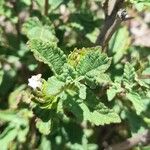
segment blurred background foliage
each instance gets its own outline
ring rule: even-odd
[[[72,52],[74,48],[93,47],[99,34],[104,22],[104,13],[102,8],[104,0],[18,0],[0,0],[0,150],[32,149],[45,150],[59,150],[63,149],[76,150],[90,150],[103,149],[108,144],[112,144],[120,142],[133,135],[141,132],[149,128],[150,124],[150,39],[150,0],[126,0],[125,4],[130,15],[135,18],[122,23],[111,39],[108,46],[107,54],[112,60],[111,64],[107,72],[110,78],[97,79],[99,84],[91,88],[95,93],[107,107],[114,109],[116,113],[120,116],[122,122],[115,124],[102,125],[96,126],[86,121],[80,122],[73,120],[69,120],[64,117],[60,120],[61,116],[57,116],[53,109],[41,109],[40,105],[32,101],[32,91],[28,86],[28,79],[35,74],[42,74],[42,78],[46,80],[53,75],[53,71],[45,64],[36,60],[27,43],[29,41],[33,39],[39,39],[45,42],[50,42],[63,50],[64,54],[68,55]],[[142,150],[149,150],[150,146],[142,146],[138,145],[133,149]],[[108,79],[111,85],[105,89],[100,83],[108,83]],[[75,114],[80,117],[80,113],[75,107]],[[95,82],[88,79],[87,85]],[[72,113],[66,112],[68,116],[72,116]],[[126,96],[119,96],[127,92]],[[55,81],[56,85],[62,84]],[[53,121],[49,120],[53,117]],[[68,107],[70,105],[64,104]]]

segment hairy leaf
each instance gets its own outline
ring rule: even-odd
[[[144,103],[143,103],[142,99],[139,94],[134,92],[131,92],[126,94],[127,99],[131,101],[135,109],[137,114],[140,115],[145,109]]]
[[[100,51],[101,53],[101,47],[96,46],[98,47],[85,48],[79,49],[75,48],[74,51],[69,54],[68,59],[68,63],[74,67],[76,68],[76,67],[80,61],[82,59],[89,53],[97,51]]]
[[[125,85],[127,89],[130,89],[134,86],[135,82],[135,75],[136,75],[134,67],[129,63],[126,63],[125,67],[124,68],[123,80]]]
[[[125,27],[120,28],[117,32],[116,30],[116,32],[111,39],[109,43],[109,48],[113,56],[114,53],[114,55],[113,59],[114,63],[116,63],[127,53],[127,49],[129,48],[131,42],[131,38],[129,37],[129,33],[127,28]]]
[[[34,17],[32,18],[31,18],[25,23],[24,23],[23,27],[22,31],[23,29],[23,33],[27,35],[27,36],[30,40],[33,39],[39,39],[46,42],[57,43],[58,40],[57,39],[55,35],[55,33],[52,27],[53,26],[47,25],[48,24],[42,25],[42,24],[38,18]]]
[[[77,74],[80,78],[82,76],[85,80],[86,84],[88,84],[91,88],[95,88],[96,86],[100,84],[107,83],[111,82],[111,81],[108,75],[104,73],[108,68],[109,67],[111,62],[109,58],[106,55],[106,54],[101,53],[100,48],[101,47],[93,47],[91,48],[76,49],[69,55],[68,59],[68,63],[74,67],[77,72]]]
[[[66,57],[62,50],[51,43],[49,42],[44,42],[41,40],[34,40],[36,39],[29,41],[29,47],[34,54],[37,60],[41,61],[47,64],[48,64],[48,66],[52,69],[54,73],[58,74],[62,73],[63,67],[66,62]]]
[[[72,113],[73,115],[73,119],[75,117],[76,120],[80,122],[82,122],[84,120],[83,115],[83,111],[80,106],[78,102],[77,103],[78,98],[77,100],[78,97],[72,97],[68,96],[67,101],[66,99],[63,103],[64,110],[65,110]]]
[[[44,86],[42,91],[44,95],[47,95],[56,96],[62,92],[65,85],[65,83],[59,80],[54,76],[53,76],[49,78],[47,82]]]
[[[101,125],[113,123],[117,123],[121,121],[119,116],[114,110],[110,109],[98,100],[94,94],[89,90],[87,90],[87,96],[86,100],[79,104],[79,105],[83,112],[82,113],[83,120],[86,120],[96,125]]]
[[[114,82],[113,85],[109,87],[109,89],[107,91],[107,96],[109,101],[111,101],[116,95],[118,93],[124,90],[123,89],[121,86],[121,83],[116,81],[115,80],[115,84]]]
[[[98,108],[94,110],[90,110],[83,102],[81,105],[80,103],[80,106],[83,111],[84,120],[87,120],[92,123],[96,125],[101,125],[113,123],[117,123],[120,122],[120,118],[117,113],[116,113],[112,110],[107,108],[104,104],[100,103],[99,107]]]
[[[128,121],[130,128],[132,134],[134,134],[144,131],[146,128],[147,127],[145,122],[144,122],[142,117],[136,114],[135,112],[131,111],[126,111],[126,117]]]
[[[92,51],[88,53],[83,57],[80,60],[77,66],[76,65],[76,69],[79,75],[80,75],[93,74],[91,73],[97,74],[98,72],[102,72],[101,73],[106,71],[110,65],[110,59],[104,54],[103,54],[98,50],[94,51]]]

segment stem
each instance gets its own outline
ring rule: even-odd
[[[147,74],[139,76],[139,79],[150,79],[150,74]]]
[[[31,16],[33,8],[33,0],[31,0],[31,3],[29,8],[30,16]]]
[[[150,130],[146,130],[142,133],[139,133],[130,138],[126,139],[124,142],[110,146],[107,148],[104,149],[106,150],[128,150],[137,145],[140,143],[141,144],[148,144],[150,141]]]
[[[15,13],[18,18],[18,20],[16,24],[15,25],[17,33],[18,42],[20,43],[20,38],[21,34],[20,31],[20,21],[18,8],[17,3],[17,1],[12,1],[12,3],[14,10]]]
[[[125,0],[113,0],[115,1],[110,0],[106,0],[104,4],[103,10],[104,8],[105,17],[104,26],[102,28],[101,32],[96,41],[96,44],[100,45],[101,47],[102,45],[102,49],[105,50],[107,46],[109,41],[113,34],[121,23],[122,21],[118,16],[117,18],[117,14],[119,10],[123,7],[124,1]]]
[[[48,16],[48,8],[49,10],[48,0],[45,0],[44,13],[45,16]]]

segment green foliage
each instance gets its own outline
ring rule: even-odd
[[[143,102],[139,94],[137,93],[131,92],[126,95],[128,100],[130,100],[135,108],[138,115],[143,111],[145,110]]]
[[[84,117],[86,121],[87,120],[96,125],[102,125],[107,124],[120,122],[120,118],[119,117],[114,111],[109,109],[105,106],[104,105],[103,103],[98,103],[98,106],[94,106],[97,107],[94,111],[90,111],[88,107],[84,104],[81,104],[81,107],[84,113]]]
[[[123,27],[121,28],[117,31],[116,32],[111,39],[109,43],[109,48],[111,52],[109,53],[113,53],[114,57],[113,58],[114,63],[118,63],[119,59],[120,61],[122,57],[126,54],[131,42],[131,38],[129,36],[129,32],[126,27]]]
[[[90,48],[76,49],[69,55],[68,63],[72,65],[75,69],[77,72],[77,76],[83,76],[83,77],[86,81],[87,84],[92,87],[95,85],[106,83],[110,82],[110,78],[109,77],[105,72],[109,67],[111,62],[111,59],[107,57],[104,53],[101,53],[101,51],[100,47],[94,47]]]
[[[111,85],[107,91],[107,96],[109,101],[113,100],[117,94],[118,93],[120,93],[124,90],[121,86],[120,82],[119,81],[115,81],[112,85],[112,87]]]
[[[13,140],[17,138],[19,142],[23,143],[24,142],[25,142],[27,134],[28,134],[29,128],[29,123],[28,118],[31,117],[32,117],[32,112],[28,112],[30,111],[24,109],[19,112],[1,111],[0,114],[0,119],[5,122],[7,122],[9,123],[7,127],[2,133],[0,137],[0,145],[1,145],[3,150],[8,149],[10,145],[10,144]]]
[[[149,7],[150,7],[150,1],[148,0],[129,0],[130,3],[134,4],[136,8],[140,11],[142,11],[144,8]]]
[[[51,68],[54,72],[54,73],[59,74],[61,73],[63,66],[66,62],[66,57],[62,50],[52,43],[48,42],[43,42],[42,40],[38,39],[39,40],[34,39],[29,42],[29,46],[32,51],[34,54],[37,60],[41,61],[47,64],[48,64],[49,68],[50,66]]]
[[[127,63],[124,68],[123,80],[124,84],[126,87],[126,88],[130,90],[131,88],[132,90],[133,85],[134,87],[135,79],[135,70],[133,66],[131,64]]]
[[[48,21],[43,25],[38,18],[34,17],[36,18],[31,18],[24,24],[22,29],[24,34],[26,34],[26,36],[30,39],[34,39],[41,40],[46,42],[57,43],[57,39],[55,35],[55,32],[52,25],[50,21]]]
[[[90,150],[105,149],[105,143],[109,145],[118,143],[136,133],[141,133],[150,127],[150,58],[149,47],[144,46],[144,44],[136,46],[136,41],[140,36],[140,40],[145,43],[142,35],[144,32],[149,33],[149,21],[146,21],[150,4],[150,0],[126,0],[124,6],[128,11],[129,15],[135,19],[129,19],[130,23],[122,23],[115,31],[109,42],[104,50],[100,45],[94,44],[105,22],[104,18],[103,5],[106,0],[88,0],[90,1],[68,0],[23,0],[17,1],[1,0],[0,3],[0,149],[5,150],[30,149],[45,150],[58,150],[62,149],[73,150]],[[136,147],[140,150],[148,149],[150,147],[141,145]],[[108,6],[104,7],[111,7],[115,1],[109,0]]]

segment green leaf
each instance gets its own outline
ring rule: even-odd
[[[136,114],[135,112],[131,111],[126,111],[125,114],[129,124],[130,128],[132,134],[134,134],[144,131],[147,127],[146,123],[144,122],[142,117]]]
[[[18,104],[19,103],[21,99],[21,95],[26,86],[27,85],[22,85],[17,88],[12,92],[10,94],[8,98],[10,108],[17,108]],[[17,98],[17,102],[16,100]]]
[[[107,91],[107,96],[109,101],[111,101],[113,99],[115,99],[113,98],[117,95],[116,94],[121,92],[122,90],[123,92],[123,88],[121,87],[121,83],[117,81],[114,81],[116,82],[112,84],[112,87],[111,85]]]
[[[115,97],[118,92],[117,91],[114,87],[110,87],[107,91],[107,96],[109,101],[110,101]]]
[[[26,5],[30,6],[28,5],[31,5],[31,0],[22,0],[22,3],[23,1]]]
[[[52,69],[55,74],[61,74],[63,69],[63,67],[66,62],[66,56],[61,49],[57,47],[53,44],[49,42],[44,42],[41,40],[34,40],[36,39],[29,41],[29,47],[34,54],[37,60],[41,61],[47,64],[48,64],[48,66]]]
[[[70,98],[74,99],[75,96],[76,98],[75,100],[79,99],[82,100],[86,99],[86,86],[75,80],[74,81],[70,80],[67,82],[66,83],[61,81],[60,79],[55,76],[53,76],[49,78],[47,82],[46,80],[43,84],[42,89],[43,90],[38,93],[37,94],[33,99],[36,103],[40,105],[40,107],[45,108],[47,108],[52,109],[56,107],[57,103],[60,99],[62,100],[66,100],[67,97],[70,96]]]
[[[11,121],[15,123],[22,123],[25,121],[23,119],[18,116],[17,117],[17,113],[13,111],[9,111],[5,110],[7,111],[0,111],[0,120],[7,121],[5,122]]]
[[[87,96],[87,97],[85,101],[82,101],[85,103],[81,103],[81,107],[83,111],[83,115],[85,120],[87,120],[96,125],[101,125],[113,123],[119,123],[121,121],[119,116],[114,110],[110,109],[101,102],[99,101],[101,100],[97,99],[95,95],[89,90],[88,89]]]
[[[129,33],[127,27],[123,27],[121,28],[117,31],[116,32],[111,39],[109,43],[109,49],[113,56],[114,53],[114,55],[113,60],[115,64],[127,53],[127,49],[129,48],[131,41],[131,37],[130,39]]]
[[[85,78],[87,84],[91,87],[93,87],[94,84],[96,86],[99,85],[111,83],[111,80],[108,74],[104,73],[102,73],[98,72],[100,73],[96,72],[95,74],[94,70],[92,75],[92,72],[87,74]]]
[[[83,76],[87,74],[87,75],[90,74],[90,76],[93,72],[94,73],[93,76],[100,72],[102,73],[104,72],[109,68],[110,64],[110,59],[105,55],[107,54],[102,54],[99,49],[98,50],[92,51],[88,52],[90,53],[85,54],[85,56],[81,58],[77,66],[76,65],[76,69],[78,73],[78,74]]]
[[[46,136],[42,136],[40,145],[38,149],[41,150],[46,150],[44,149],[49,150],[53,150],[51,148],[51,144],[50,140],[47,139]]]
[[[65,84],[65,83],[59,80],[54,76],[50,77],[46,83],[46,84],[43,88],[42,92],[44,93],[42,94],[49,96],[47,95],[56,96],[62,92],[64,88]]]
[[[5,150],[6,149],[7,149],[10,143],[11,142],[16,138],[18,139],[16,140],[20,142],[24,142],[26,141],[26,137],[29,130],[29,123],[28,118],[32,116],[31,112],[26,109],[23,109],[18,112],[5,110],[6,111],[1,111],[0,114],[0,118],[2,122],[6,122],[5,121],[9,122],[8,126],[5,129],[1,134],[0,137],[0,145],[3,145]]]
[[[140,96],[138,93],[134,92],[131,92],[126,94],[126,98],[131,101],[136,111],[137,115],[139,115],[146,109],[141,97]]]
[[[61,72],[64,72],[60,75],[56,77],[59,78],[61,81],[66,82],[72,81],[77,78],[77,73],[74,68],[67,63],[63,66],[63,71]]]
[[[93,47],[89,48],[76,49],[69,55],[68,59],[68,63],[74,67],[77,72],[77,76],[79,77],[83,77],[85,80],[86,84],[88,84],[91,88],[95,88],[96,86],[100,84],[107,83],[111,82],[111,81],[108,75],[104,73],[109,67],[111,62],[110,59],[111,58],[108,58],[106,54],[102,53],[100,47]]]
[[[83,102],[81,105],[80,103],[80,106],[83,111],[84,120],[86,120],[98,126],[99,125],[101,125],[113,123],[118,123],[120,122],[120,118],[117,113],[116,113],[112,110],[107,108],[103,103],[99,103],[99,107],[98,108],[94,110],[90,110]]]
[[[52,120],[50,120],[46,122],[41,121],[43,120],[38,119],[36,123],[36,126],[40,133],[45,134],[43,135],[48,135],[50,133],[52,124],[51,121]]]
[[[149,150],[150,148],[149,144],[148,146],[142,146],[141,150]]]
[[[29,19],[28,20],[26,23],[25,22],[22,29],[24,34],[26,34],[26,35],[30,40],[35,39],[39,39],[43,41],[48,42],[55,43],[55,45],[58,41],[55,35],[55,33],[53,27],[48,24],[47,26],[47,24],[43,25],[38,18],[34,17]]]
[[[9,127],[8,125],[6,129],[5,127],[5,130],[1,133],[0,138],[0,140],[1,150],[8,150],[8,148],[11,142],[16,138],[18,131],[17,127],[16,129],[15,126],[9,125]]]
[[[131,3],[133,4],[131,5],[134,5],[138,11],[141,11],[146,8],[150,8],[150,0],[127,0]]]
[[[129,63],[126,63],[124,69],[123,80],[124,84],[126,87],[126,88],[130,90],[134,85],[135,83],[135,77],[136,75],[134,67]]]
[[[78,102],[77,103],[78,98],[77,100],[78,97],[72,97],[68,96],[67,98],[63,103],[63,105],[64,109],[72,113],[77,121],[82,122],[84,118],[83,117],[83,111],[80,106]]]
[[[142,73],[142,75],[144,75],[145,76],[150,74],[150,67],[146,68]],[[147,79],[141,79],[143,82],[149,85],[150,85],[150,78],[145,78]]]
[[[63,1],[64,0],[49,0],[49,3],[51,7],[49,8],[52,10],[56,9]]]
[[[79,98],[84,99],[85,101],[86,97],[86,93],[87,91],[86,90],[86,86],[84,84],[80,84],[78,81],[78,85],[77,85],[79,89]]]

